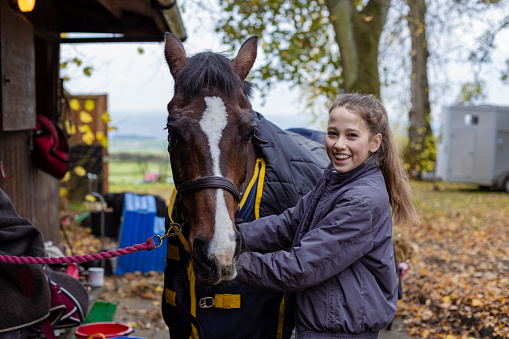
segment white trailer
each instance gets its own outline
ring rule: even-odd
[[[489,106],[452,106],[443,108],[441,135],[437,151],[436,177],[442,181],[470,183],[504,190],[509,193],[509,107]]]

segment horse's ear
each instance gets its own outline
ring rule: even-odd
[[[186,65],[187,61],[186,53],[182,44],[180,40],[176,36],[172,34],[167,32],[165,36],[165,56],[170,69],[171,74],[175,78],[176,74]]]
[[[245,80],[249,72],[253,66],[257,55],[257,46],[258,36],[253,36],[243,43],[237,55],[233,60],[233,67],[238,76],[240,77],[241,81]]]

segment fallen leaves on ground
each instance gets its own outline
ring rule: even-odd
[[[115,275],[105,276],[103,289],[98,299],[101,301],[118,304],[116,312],[116,319],[123,322],[137,330],[168,330],[161,313],[161,302],[164,277],[163,273],[153,272],[145,273],[136,272],[132,273],[127,273],[122,276]],[[67,249],[67,255],[83,255],[101,252],[103,245],[105,250],[118,249],[118,244],[116,240],[105,236],[102,242],[100,238],[92,234],[90,227],[83,227],[73,222],[69,222],[65,227],[63,232],[61,232],[62,243]]]
[[[399,260],[409,263],[409,269],[403,279],[404,296],[398,307],[398,316],[402,318],[404,327],[412,338],[437,338],[456,339],[487,338],[494,339],[509,338],[509,193],[481,191],[471,186],[439,183],[438,189],[431,183],[413,181],[412,185],[421,218],[421,225],[395,231],[396,252]],[[163,279],[163,273],[129,273],[124,276],[106,277],[102,301],[134,300],[134,306],[126,306],[121,310],[124,322],[141,329],[165,329],[160,309]],[[90,230],[71,224],[66,229],[66,234],[76,254],[87,254],[98,251],[101,246],[100,239],[91,235]],[[116,248],[116,243],[107,237],[104,246],[109,249]]]
[[[117,311],[121,316],[121,321],[128,323],[130,326],[145,330],[150,329],[168,330],[162,317],[161,308],[161,302],[164,278],[162,273],[155,272],[145,273],[136,272],[134,273],[127,273],[123,276],[106,276],[102,294],[100,299],[108,302],[125,301],[122,309]]]
[[[414,183],[413,187],[421,216],[421,225],[401,231],[406,239],[413,247],[414,253],[408,272],[403,279],[404,297],[399,306],[398,313],[404,320],[404,324],[411,336],[417,338],[495,338],[509,338],[509,194],[500,192],[482,191],[466,186],[441,184],[438,190],[429,183]]]

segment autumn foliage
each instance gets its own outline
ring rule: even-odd
[[[414,182],[412,185],[421,217],[422,225],[401,231],[407,243],[413,247],[410,268],[403,279],[404,296],[399,305],[398,313],[412,338],[509,338],[509,194],[495,191],[483,191],[473,186],[423,182]]]

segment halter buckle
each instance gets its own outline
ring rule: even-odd
[[[199,307],[202,308],[211,308],[215,306],[215,299],[212,297],[204,297],[199,300]]]

